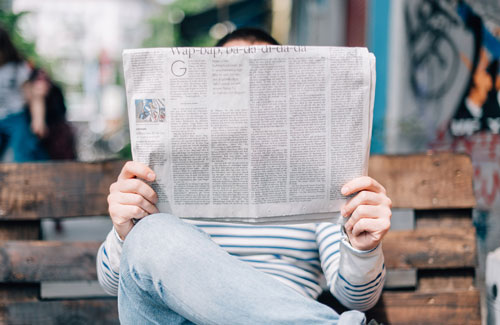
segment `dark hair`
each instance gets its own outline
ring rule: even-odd
[[[281,45],[273,37],[266,32],[262,30],[255,28],[240,28],[228,34],[218,41],[216,44],[217,47],[220,47],[231,41],[236,40],[243,40],[248,41],[251,43],[259,42],[263,42],[268,43],[272,45]]]
[[[7,31],[0,25],[0,65],[11,62],[22,62],[22,57],[14,46]]]

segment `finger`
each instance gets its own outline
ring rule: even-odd
[[[134,193],[140,195],[155,205],[158,201],[158,197],[155,191],[149,185],[138,179],[126,179],[124,180],[119,180],[118,182],[114,183],[110,186],[110,193],[116,192],[129,193]]]
[[[386,193],[385,188],[378,182],[372,178],[368,176],[363,176],[354,179],[345,184],[341,190],[342,195],[347,195],[364,190],[380,193]]]
[[[129,223],[133,219],[141,219],[150,214],[139,206],[133,205],[125,205],[116,203],[109,205],[109,212],[113,223],[119,226],[125,224]]]
[[[359,205],[354,211],[346,222],[345,227],[350,229],[360,220],[364,218],[369,218],[374,219],[379,218],[383,218],[388,215],[388,211],[386,211],[386,207],[382,206],[366,205]]]
[[[149,214],[157,213],[159,212],[156,206],[142,196],[134,193],[117,193],[114,202],[123,205],[130,205],[137,206]]]
[[[347,202],[341,210],[341,214],[345,217],[349,216],[359,205],[377,205],[387,203],[389,203],[386,195],[382,193],[378,193],[369,191],[361,191]]]
[[[354,226],[352,230],[352,234],[356,237],[365,232],[371,235],[374,239],[378,241],[382,239],[382,238],[389,229],[390,227],[390,222],[385,219],[372,219],[364,218],[357,222]]]
[[[151,168],[142,163],[133,161],[128,161],[124,166],[121,171],[120,176],[119,174],[118,179],[129,179],[137,177],[145,180],[152,181],[155,179],[155,174]]]

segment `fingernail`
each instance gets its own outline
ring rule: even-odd
[[[345,194],[349,192],[349,188],[344,186],[343,188],[342,186],[341,193],[344,194]]]
[[[342,216],[345,216],[345,209],[343,208],[342,207],[340,212]]]
[[[155,175],[153,173],[149,173],[148,175],[147,173],[147,178],[152,181],[155,179]]]

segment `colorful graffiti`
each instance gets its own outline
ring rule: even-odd
[[[447,141],[437,141],[431,144],[431,149],[435,151],[449,151],[465,153],[471,156],[474,168],[474,187],[478,209],[488,211],[493,210],[497,210],[500,205],[500,135],[487,132],[480,132],[467,137],[456,137],[451,143]]]
[[[444,0],[421,0],[417,2],[407,1],[404,10],[404,15],[409,58],[408,82],[416,102],[420,109],[428,110],[443,107],[449,111],[435,130],[436,137],[427,145],[430,150],[462,152],[471,156],[475,170],[474,186],[479,209],[487,211],[500,209],[500,25],[486,21],[464,1],[455,2]],[[457,73],[461,68],[462,74]]]
[[[447,32],[451,28],[459,26],[459,19],[444,2],[429,0],[423,0],[412,9],[408,4],[405,8],[405,21],[410,58],[410,71],[409,75],[411,85],[414,95],[420,99],[429,100],[439,99],[449,90],[456,78],[458,70],[457,67],[459,63],[459,52],[454,40]]]
[[[483,0],[475,1],[422,0],[406,2],[404,15],[410,67],[407,76],[407,95],[411,92],[412,96],[402,96],[407,101],[403,107],[407,108],[413,105],[415,114],[424,125],[421,129],[434,134],[428,137],[426,149],[433,151],[449,151],[465,153],[471,157],[474,169],[474,189],[477,203],[474,215],[474,222],[478,236],[479,274],[483,274],[486,253],[500,246],[500,228],[500,19],[500,3],[496,12],[486,16],[484,9],[480,15],[478,9]],[[491,16],[498,18],[494,21],[491,20]]]
[[[458,12],[463,21],[465,28],[473,34],[474,42],[474,53],[471,61],[464,55],[461,56],[463,62],[467,67],[470,72],[470,76],[466,90],[453,117],[450,122],[450,131],[453,136],[469,136],[478,132],[484,131],[496,134],[500,134],[500,27],[496,26],[487,26],[478,15],[473,12],[469,6],[462,4],[458,6]]]

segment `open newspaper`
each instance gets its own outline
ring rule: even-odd
[[[340,208],[346,199],[339,191],[347,181],[367,173],[375,84],[375,57],[364,48],[287,46],[251,46],[245,47],[202,48],[165,48],[124,50],[123,57],[133,159],[149,165],[156,173],[157,179],[151,184],[159,196],[158,210],[184,218],[216,221],[262,223],[298,223],[337,220]]]

